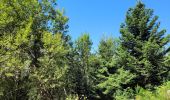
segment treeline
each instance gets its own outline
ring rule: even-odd
[[[120,27],[120,31],[121,35],[119,39],[115,39],[111,37],[106,37],[101,39],[98,48],[97,52],[91,52],[92,42],[89,35],[85,33],[75,41],[72,41],[70,36],[68,34],[68,17],[64,16],[63,11],[56,9],[58,3],[54,0],[1,0],[0,3],[0,76],[0,100],[77,100],[75,99],[84,100],[88,99],[91,100],[126,100],[130,99],[147,100],[155,100],[159,98],[163,100],[168,99],[168,94],[165,95],[168,90],[170,85],[168,81],[170,81],[170,48],[168,44],[170,41],[170,35],[165,35],[166,31],[159,29],[160,25],[158,21],[158,16],[153,16],[153,10],[146,8],[144,4],[140,2],[137,2],[136,6],[128,10],[126,15],[125,22]]]

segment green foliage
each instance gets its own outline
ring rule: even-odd
[[[75,55],[73,56],[74,62],[74,64],[72,64],[73,68],[72,71],[74,72],[73,79],[75,84],[74,88],[76,89],[74,91],[78,94],[79,98],[82,98],[82,95],[84,95],[89,98],[90,92],[90,88],[92,84],[91,79],[91,73],[92,69],[90,65],[91,51],[91,49],[92,43],[88,34],[84,34],[76,40],[74,46],[74,51]]]
[[[113,96],[114,91],[119,90],[120,88],[120,90],[122,89],[122,85],[126,85],[127,84],[133,79],[135,75],[130,74],[130,73],[129,71],[125,71],[123,68],[119,68],[121,69],[118,69],[116,73],[108,75],[110,76],[108,77],[102,77],[106,79],[107,80],[103,82],[98,85],[98,87],[104,89],[104,94],[110,94],[110,92]]]
[[[115,54],[116,50],[119,44],[119,41],[115,39],[114,40],[111,36],[111,38],[102,38],[99,45],[99,53],[102,59],[106,59],[104,60],[109,61],[111,57],[112,58]]]
[[[153,91],[149,91],[142,88],[139,90],[139,92],[136,97],[136,100],[149,100],[147,99],[152,100],[169,100],[170,98],[170,91],[169,93],[170,89],[170,82],[167,82],[162,85],[158,87],[156,87],[156,90],[152,92]]]
[[[29,68],[30,63],[31,61],[29,57],[29,54],[24,51],[28,49],[26,48],[30,46],[30,40],[28,40],[29,32],[31,32],[31,30],[32,18],[29,18],[27,22],[23,23],[23,27],[20,27],[20,30],[13,30],[14,34],[9,33],[8,31],[1,34],[0,44],[0,52],[1,50],[0,57],[0,67],[1,65],[0,72],[0,86],[2,93],[2,94],[0,97],[0,99],[16,99],[18,98],[25,99],[27,98],[24,89],[27,88],[27,85],[25,85],[25,78],[27,75]],[[20,95],[21,90],[23,96]]]
[[[52,34],[47,32],[43,34],[42,40],[44,44],[44,48],[40,51],[42,51],[44,55],[38,59],[39,62],[41,67],[33,69],[33,71],[30,76],[31,84],[31,90],[29,94],[29,98],[31,99],[40,98],[40,100],[45,99],[61,99],[61,97],[64,97],[65,93],[65,85],[64,81],[67,70],[67,62],[66,55],[68,52],[68,51],[67,47],[64,47],[64,42],[62,39],[60,34],[58,34],[52,35]],[[32,91],[33,90],[37,93],[32,93]],[[38,97],[39,96],[41,97]]]
[[[116,100],[127,100],[135,98],[134,97],[134,90],[130,88],[125,88],[127,89],[120,90],[118,89],[115,94],[114,96]]]
[[[116,53],[119,46],[119,41],[115,40],[115,42],[112,38],[108,38],[106,39],[102,39],[99,46],[99,55],[100,63],[99,61],[100,66],[98,70],[97,77],[98,80],[101,80],[96,83],[98,83],[96,88],[100,91],[101,91],[104,96],[100,96],[101,99],[107,98],[108,99],[115,98],[116,92],[118,90],[122,90],[123,88],[122,86],[130,83],[135,76],[128,71],[124,70],[123,66],[120,68],[119,69],[116,65],[119,59]]]
[[[56,95],[58,99],[62,95],[66,95],[65,90],[65,85],[64,78],[67,71],[67,62],[66,55],[68,52],[68,47],[65,39],[66,35],[65,34],[67,27],[66,23],[68,20],[68,18],[62,15],[64,14],[58,10],[54,9],[54,1],[48,1],[44,0],[40,1],[34,0],[28,1],[30,0],[21,1],[23,0],[1,0],[0,9],[1,9],[0,22],[0,52],[1,50],[0,57],[0,66],[1,64],[0,73],[0,99],[12,99],[16,100],[20,99],[24,100],[31,99],[31,100],[38,99],[52,99],[56,97]],[[52,25],[49,27],[47,22],[52,22]]]
[[[130,8],[127,13],[126,18],[125,24],[122,24],[120,31],[122,35],[121,40],[121,48],[123,52],[127,52],[129,56],[125,58],[127,59],[123,59],[124,55],[120,52],[119,56],[123,56],[121,60],[122,60],[120,66],[125,65],[125,69],[129,70],[133,73],[136,74],[136,81],[134,85],[133,83],[134,86],[138,84],[139,85],[143,87],[148,87],[146,86],[151,85],[150,89],[151,88],[155,85],[159,85],[163,81],[163,77],[166,77],[168,70],[168,69],[163,62],[165,58],[166,53],[170,52],[168,47],[166,50],[165,46],[169,41],[170,40],[169,36],[164,36],[166,30],[163,30],[159,31],[160,22],[157,22],[158,17],[156,16],[152,17],[154,11],[150,9],[146,9],[144,4],[140,2],[139,1],[135,8]],[[131,61],[128,60],[130,57]]]
[[[160,23],[157,21],[158,17],[153,15],[153,10],[149,9],[146,9],[144,4],[140,2],[133,8],[129,9],[126,16],[125,23],[121,25],[120,31],[122,36],[118,39],[108,38],[102,38],[99,45],[97,52],[92,51],[92,42],[89,35],[85,33],[74,42],[71,41],[70,36],[66,34],[68,31],[68,17],[64,16],[64,10],[60,10],[56,9],[57,5],[57,0],[1,0],[0,7],[0,87],[0,100],[97,100],[110,100],[114,99],[119,100],[123,100],[134,99],[136,94],[136,100],[169,100],[170,96],[169,92],[170,88],[170,82],[167,82],[156,88],[154,87],[159,85],[165,81],[170,79],[170,48],[168,44],[170,40],[170,35],[165,36],[165,30],[159,30]]]
[[[71,95],[67,96],[66,100],[78,100],[78,96],[76,95]]]

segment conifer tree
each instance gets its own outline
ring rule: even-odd
[[[97,87],[99,98],[102,99],[115,99],[116,94],[115,93],[124,89],[121,85],[128,84],[134,77],[135,76],[128,71],[125,71],[122,67],[118,68],[116,64],[119,59],[117,59],[118,57],[116,53],[119,46],[119,41],[112,38],[101,39],[99,46],[99,57],[100,61],[97,75],[98,83],[96,89]]]
[[[166,53],[170,51],[170,47],[165,49],[165,45],[170,41],[170,36],[166,36],[164,35],[166,31],[167,30],[161,30],[159,29],[160,25],[160,22],[157,22],[158,16],[153,16],[153,10],[149,9],[147,9],[143,3],[139,2],[138,2],[136,6],[134,8],[130,8],[127,12],[125,23],[121,25],[121,30],[120,28],[121,36],[121,48],[119,51],[120,63],[119,61],[118,66],[122,67],[122,66],[127,70],[134,74],[136,74],[135,82],[128,86],[130,86],[135,87],[133,86],[139,85],[146,88],[152,87],[155,85],[159,85],[167,75],[168,69],[163,62],[165,57]]]
[[[88,34],[83,34],[82,36],[78,38],[75,42],[74,51],[75,49],[74,64],[75,62],[74,67],[74,69],[73,67],[75,78],[75,82],[73,83],[77,83],[75,85],[75,90],[77,94],[78,94],[80,99],[86,97],[87,97],[91,94],[90,93],[89,89],[91,85],[90,81],[91,83],[90,76],[91,78],[90,74],[91,68],[90,64],[91,50],[92,43]]]

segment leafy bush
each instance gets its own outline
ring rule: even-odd
[[[152,92],[153,91],[146,90],[142,88],[139,90],[139,92],[136,97],[136,100],[170,100],[170,81],[167,82],[160,86],[156,88],[156,90]]]
[[[135,94],[134,95],[134,90],[130,88],[126,88],[128,89],[121,90],[117,90],[114,96],[116,100],[126,100],[133,99]]]

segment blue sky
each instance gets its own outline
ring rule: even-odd
[[[70,34],[73,40],[77,39],[82,33],[89,33],[92,41],[93,41],[93,49],[94,51],[97,47],[100,40],[103,36],[111,36],[116,38],[120,36],[119,29],[121,23],[124,22],[126,13],[129,7],[134,7],[136,3],[136,0],[58,0],[58,5],[60,9],[63,8],[65,9],[65,15],[69,17],[69,33],[67,34]],[[142,0],[146,5],[147,9],[148,8],[154,9],[154,15],[158,15],[159,16],[159,20],[161,23],[161,28],[163,28],[167,29],[167,34],[170,33],[170,0]]]

